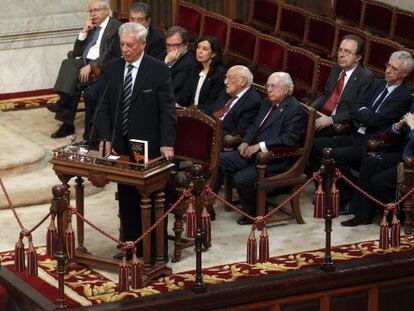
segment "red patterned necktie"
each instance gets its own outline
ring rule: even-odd
[[[224,106],[223,106],[217,111],[213,113],[214,118],[219,119],[221,119],[230,108],[230,107],[232,103],[237,97],[233,97],[229,99]]]
[[[320,111],[324,114],[330,117],[335,108],[342,91],[344,84],[345,77],[345,73],[346,72],[342,71],[337,81],[336,87],[335,88],[333,92]]]

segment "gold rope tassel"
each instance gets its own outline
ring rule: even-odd
[[[73,259],[75,255],[75,235],[72,227],[71,216],[68,216],[68,220],[67,227],[65,231],[65,242],[67,253],[69,259]]]

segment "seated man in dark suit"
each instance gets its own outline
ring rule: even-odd
[[[330,74],[326,83],[323,95],[314,101],[312,105],[318,112],[318,117],[315,121],[315,128],[318,136],[332,136],[337,134],[334,130],[334,125],[340,125],[344,127],[352,128],[353,126],[350,114],[351,106],[364,99],[368,91],[374,80],[374,74],[362,65],[362,61],[365,53],[365,43],[360,37],[353,35],[347,35],[342,40],[338,50],[337,63],[331,69]],[[316,138],[315,144],[318,143]]]
[[[324,148],[329,147],[333,148],[333,153],[336,165],[346,175],[351,179],[350,169],[359,169],[362,160],[366,155],[366,145],[369,139],[383,135],[393,123],[399,121],[402,116],[409,110],[412,100],[409,85],[404,79],[411,71],[413,67],[413,59],[409,52],[403,51],[397,51],[392,54],[386,66],[385,75],[385,79],[375,81],[368,94],[368,101],[358,103],[351,112],[352,117],[358,124],[359,128],[355,134],[349,135],[319,138],[317,145],[313,144],[312,155],[313,160],[317,159],[320,164],[321,155]],[[341,182],[337,184],[340,188],[342,205],[349,201],[352,196],[352,192]]]
[[[154,28],[150,25],[151,19],[151,8],[148,4],[141,2],[136,2],[131,5],[129,12],[129,21],[138,23],[144,26],[148,32],[145,49],[145,53],[153,57],[163,60],[166,53],[163,37],[160,31]],[[104,91],[103,79],[98,79],[98,81],[86,88],[84,92],[85,108],[85,129],[83,137],[84,140],[88,140],[91,133],[91,128],[93,120],[93,115],[98,104],[99,99]],[[115,44],[104,60],[106,62],[112,59],[121,57],[121,52],[119,44],[119,37],[117,36]]]
[[[227,72],[224,82],[227,91],[219,97],[215,104],[213,115],[216,118],[222,120],[223,130],[223,135],[228,135],[226,134],[244,136],[247,128],[252,124],[258,113],[261,99],[259,94],[257,92],[251,85],[253,81],[253,75],[247,67],[241,65],[237,65],[230,68]]]
[[[88,18],[76,41],[73,49],[75,56],[82,56],[78,59],[66,59],[62,62],[56,82],[53,90],[59,94],[60,98],[60,102],[55,105],[48,105],[49,110],[56,113],[55,119],[64,122],[59,129],[50,136],[53,138],[61,138],[73,134],[75,130],[73,123],[79,101],[81,89],[91,82],[92,66],[94,64],[101,65],[106,56],[112,48],[115,43],[117,36],[117,32],[120,25],[119,21],[109,16],[110,8],[107,0],[90,0],[88,6]]]
[[[293,89],[293,83],[289,74],[284,72],[276,72],[269,76],[266,86],[268,97],[261,102],[260,110],[254,122],[247,130],[242,142],[239,146],[237,151],[227,152],[223,152],[220,158],[220,169],[222,174],[232,175],[233,183],[238,192],[242,209],[247,213],[253,216],[256,216],[255,199],[255,183],[257,175],[255,156],[260,151],[267,151],[271,148],[277,146],[292,146],[298,144],[303,137],[306,125],[306,112],[292,95]],[[267,168],[267,174],[271,175],[288,169],[294,159],[285,158],[278,161],[273,161]],[[243,218],[238,221],[239,224],[248,224],[250,220]]]
[[[189,76],[195,68],[195,58],[193,52],[188,49],[188,45],[190,36],[187,30],[179,26],[172,26],[165,32],[165,44],[167,51],[164,61],[170,68],[173,82],[175,96],[177,97],[181,94]]]
[[[149,55],[161,60],[163,60],[166,54],[166,49],[164,41],[164,37],[162,33],[158,30],[151,26],[151,7],[147,3],[143,2],[134,2],[130,8],[129,21],[138,23],[142,25],[146,28],[148,32],[147,39],[147,43],[145,48],[145,52]]]
[[[408,157],[414,156],[414,114],[411,112],[405,115],[398,123],[393,124],[388,134],[395,136],[407,135],[408,140],[403,150],[397,150],[393,149],[389,152],[381,152],[375,156],[369,156],[364,159],[361,165],[359,177],[357,183],[358,186],[384,203],[394,202],[396,194],[397,182],[397,169],[399,162]],[[354,217],[348,220],[340,222],[342,226],[353,227],[363,224],[370,224],[375,212],[376,204],[356,190],[350,203],[350,212]],[[414,111],[412,106],[411,111]]]

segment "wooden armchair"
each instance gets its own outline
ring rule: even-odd
[[[204,177],[208,186],[213,187],[217,176],[220,152],[221,152],[222,132],[221,122],[214,119],[206,115],[197,109],[193,108],[177,110],[176,144],[175,145],[175,159],[180,163],[187,163],[186,168],[190,167],[189,163],[194,164],[200,164],[204,169]],[[186,239],[182,238],[183,226],[183,216],[186,211],[187,202],[184,202],[174,210],[175,221],[173,226],[174,236],[174,253],[173,262],[178,262],[181,257],[182,248],[183,249],[194,244],[193,240]],[[176,187],[177,200],[184,186],[179,184]],[[178,165],[178,170],[180,169],[180,165]],[[171,203],[175,202],[174,199]]]
[[[256,184],[256,200],[257,216],[263,216],[266,212],[266,194],[274,190],[290,187],[290,194],[294,193],[298,187],[302,185],[307,179],[306,173],[304,173],[310,154],[314,133],[315,110],[311,107],[303,105],[307,112],[307,123],[306,130],[302,144],[296,147],[277,147],[273,148],[268,152],[259,152],[257,156],[257,172],[258,174]],[[288,157],[297,157],[292,166],[286,171],[277,175],[271,176],[266,176],[266,171],[267,163],[273,160],[281,159]],[[291,201],[291,212],[284,210],[280,210],[285,214],[280,217],[273,216],[268,222],[279,222],[294,218],[299,225],[304,223],[301,213],[299,203],[299,195]],[[230,150],[232,144],[236,145],[241,142],[240,138],[228,136],[227,134],[224,139],[224,146],[225,150]],[[225,180],[225,197],[228,202],[233,201],[231,196],[232,190],[231,181],[227,177]]]

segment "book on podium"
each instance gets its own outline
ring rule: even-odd
[[[132,151],[132,160],[139,164],[146,164],[148,161],[148,141],[141,140],[135,139],[130,139],[129,141],[130,147]]]

